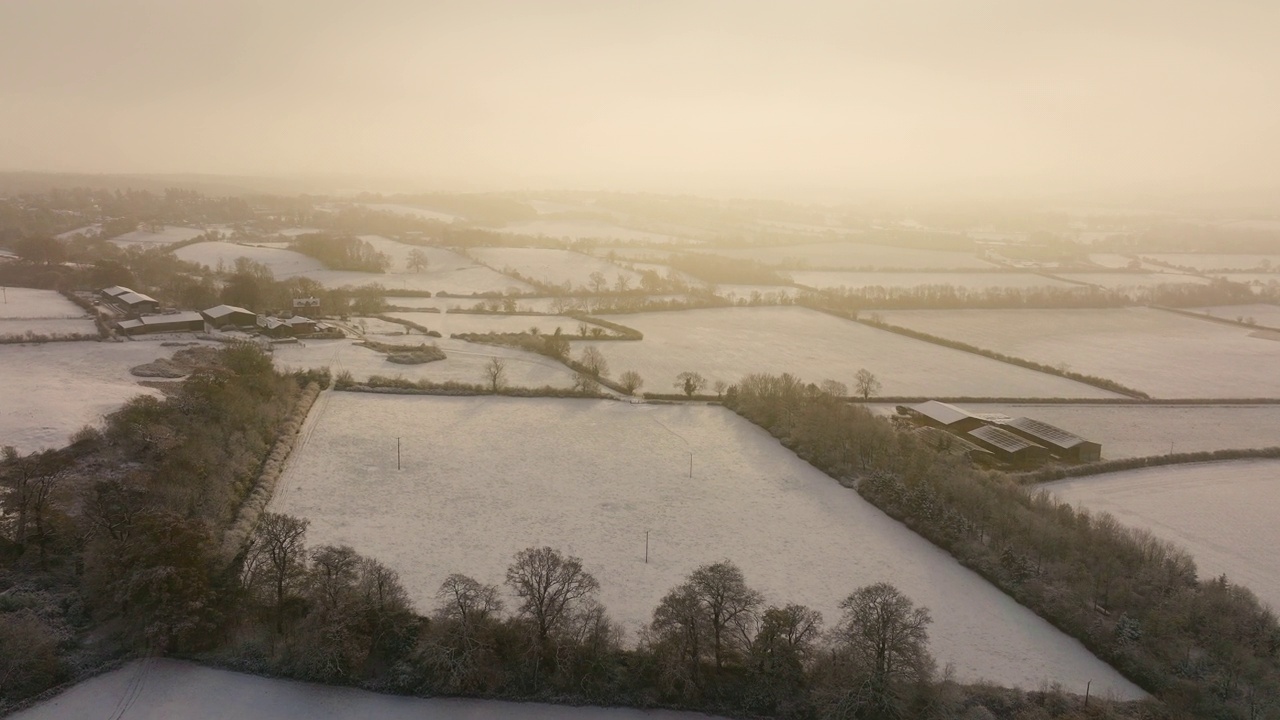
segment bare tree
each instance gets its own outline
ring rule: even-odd
[[[842,398],[848,396],[848,387],[843,383],[829,379],[823,381],[819,386],[820,390],[823,394],[833,398]]]
[[[451,574],[442,584],[435,596],[442,602],[437,611],[438,617],[457,621],[467,628],[483,622],[499,614],[503,607],[498,588],[491,585],[485,585],[467,576],[460,574]]]
[[[713,388],[716,393],[718,397],[722,397],[725,391],[728,389],[729,385],[726,381],[722,380],[716,380],[713,384]]]
[[[566,621],[578,605],[593,597],[600,585],[591,574],[584,570],[578,557],[565,557],[552,547],[539,548],[528,548],[517,553],[506,574],[506,582],[521,600],[520,613],[532,620],[539,640],[545,640]]]
[[[878,394],[881,388],[881,384],[874,374],[865,368],[861,368],[855,375],[855,385],[857,393],[865,399],[867,399],[874,395]]]
[[[488,382],[491,392],[496,393],[505,387],[507,382],[506,371],[506,364],[504,359],[494,356],[490,360],[484,367],[485,376]]]
[[[721,668],[726,657],[735,651],[744,649],[749,645],[757,609],[762,605],[763,599],[759,592],[747,587],[742,571],[729,560],[717,563],[701,566],[690,575],[688,583],[703,612],[710,632],[714,662],[717,670]]]
[[[410,252],[406,260],[406,264],[409,269],[416,272],[421,272],[427,268],[429,264],[428,256],[424,250],[420,248],[413,248]]]
[[[637,371],[629,370],[622,373],[619,378],[619,382],[628,394],[634,394],[636,390],[642,387],[644,383],[643,379]]]
[[[589,276],[590,288],[597,294],[603,293],[608,287],[608,281],[606,276],[600,271],[594,271]]]
[[[706,379],[697,372],[685,371],[678,375],[674,384],[674,387],[684,392],[686,396],[691,397],[702,389],[705,385]]]
[[[579,363],[586,372],[596,377],[606,376],[608,373],[608,365],[607,361],[599,349],[595,347],[585,347],[582,352],[579,359]]]
[[[890,709],[895,702],[895,686],[929,678],[933,669],[933,660],[927,649],[928,639],[927,626],[932,622],[927,608],[916,608],[911,600],[889,583],[877,583],[857,590],[840,603],[844,613],[835,633],[838,648],[847,658],[857,679],[863,683],[868,695],[867,699],[879,709]]]
[[[274,599],[276,633],[283,633],[283,607],[286,594],[300,581],[305,569],[305,552],[304,539],[310,521],[284,514],[267,512],[262,515],[254,531],[249,553],[246,558],[245,571],[246,583],[250,588],[260,584],[268,587]]]

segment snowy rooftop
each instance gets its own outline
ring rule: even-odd
[[[132,291],[130,291],[114,296],[121,302],[131,305],[142,302],[149,302],[153,303],[158,302],[153,298],[144,294]]]
[[[241,307],[222,304],[203,311],[204,315],[215,318],[222,317],[235,313],[254,314],[250,311]]]
[[[1002,424],[1018,429],[1044,443],[1063,449],[1068,449],[1086,442],[1083,438],[1044,422],[1025,417],[1018,417],[1007,421]]]
[[[968,434],[998,448],[1007,452],[1014,453],[1028,448],[1039,447],[1037,444],[1024,439],[1010,432],[997,427],[988,425],[972,430]]]
[[[950,404],[937,401],[928,401],[910,407],[910,409],[943,425],[949,425],[962,420],[973,417],[970,413]]]

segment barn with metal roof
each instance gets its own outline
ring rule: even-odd
[[[1032,441],[1023,438],[1009,431],[993,425],[985,425],[969,431],[965,435],[966,439],[991,452],[999,460],[1019,467],[1029,467],[1041,464],[1048,459],[1049,451],[1044,447]]]
[[[1074,462],[1089,462],[1101,460],[1101,444],[1084,439],[1067,431],[1044,422],[1025,417],[1018,417],[1000,422],[1001,427],[1025,439],[1045,447],[1051,454],[1062,459]]]
[[[907,406],[898,406],[898,412],[911,418],[918,423],[926,426],[945,429],[952,432],[966,432],[972,429],[983,426],[985,422],[980,418],[954,405],[938,401],[928,401],[917,405]]]

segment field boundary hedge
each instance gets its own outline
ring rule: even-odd
[[[1010,478],[1021,484],[1037,484],[1069,478],[1091,476],[1151,467],[1208,462],[1227,462],[1246,459],[1280,459],[1280,446],[1262,448],[1232,449],[1170,454],[1116,459],[1074,466],[1046,468],[1029,472],[1010,474]]]

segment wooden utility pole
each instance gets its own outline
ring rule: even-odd
[[[397,436],[397,470],[401,470],[401,438]]]
[[[649,558],[649,539],[650,531],[646,529],[645,538],[645,563],[648,564]]]

